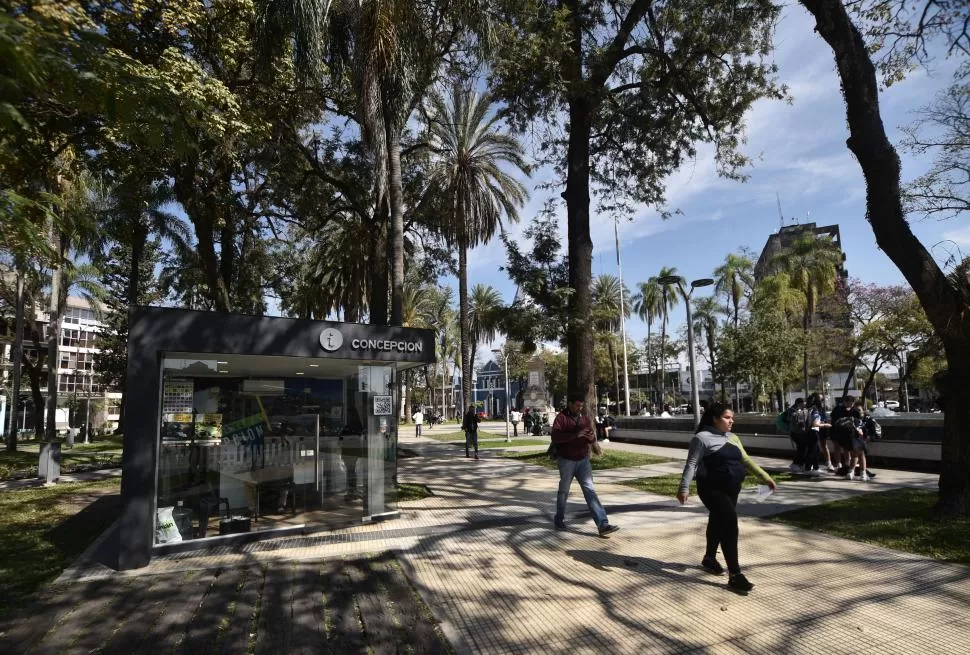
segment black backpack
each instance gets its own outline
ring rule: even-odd
[[[809,431],[810,427],[810,413],[808,409],[804,407],[800,409],[791,408],[789,411],[789,418],[788,422],[792,434],[797,435],[802,435]]]

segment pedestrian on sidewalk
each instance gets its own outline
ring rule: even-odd
[[[417,408],[416,412],[413,414],[412,418],[414,422],[415,428],[415,434],[416,438],[422,436],[422,428],[424,420],[424,416],[421,408]]]
[[[522,414],[516,409],[512,409],[510,414],[510,418],[513,428],[513,436],[517,437],[518,433],[517,428],[519,423],[522,419]]]
[[[478,447],[478,429],[480,419],[474,405],[469,405],[462,421],[462,429],[465,433],[465,444],[466,458],[470,456],[469,451],[469,445],[472,445],[474,449],[474,459],[479,460]]]
[[[701,565],[706,571],[721,576],[725,571],[716,559],[719,544],[726,562],[729,575],[728,588],[745,594],[754,587],[741,572],[738,556],[738,524],[736,505],[742,483],[748,471],[760,478],[774,491],[777,485],[770,476],[749,458],[738,436],[732,433],[734,414],[731,408],[719,402],[714,402],[707,409],[701,419],[697,432],[692,439],[677,498],[682,505],[688,500],[691,480],[696,477],[698,495],[710,513],[706,533],[706,549]]]
[[[556,530],[566,530],[565,513],[568,496],[573,478],[578,481],[588,507],[594,518],[600,536],[604,537],[620,529],[610,524],[605,510],[598,498],[594,487],[590,459],[591,444],[596,441],[596,436],[589,418],[583,411],[585,404],[585,394],[578,392],[569,394],[567,407],[556,416],[551,431],[551,439],[556,448],[558,465],[560,476],[554,525]]]

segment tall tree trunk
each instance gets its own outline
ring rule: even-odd
[[[858,363],[858,359],[857,357],[852,360],[844,385],[842,392],[841,398],[848,396],[848,393],[854,379],[856,371],[855,370]]]
[[[592,326],[588,320],[592,306],[592,242],[590,234],[590,197],[589,166],[592,110],[588,98],[576,93],[569,101],[569,138],[567,156],[567,175],[564,195],[567,205],[569,284],[573,291],[569,298],[569,323],[566,337],[568,353],[567,372],[567,393],[585,393],[588,407],[595,407],[595,388],[593,359],[594,343]],[[580,71],[576,79],[582,79]],[[578,41],[573,47],[579,48]],[[574,38],[581,38],[577,33]]]
[[[402,326],[404,315],[404,206],[401,173],[400,146],[399,130],[391,129],[392,121],[386,120],[387,130],[388,180],[391,219],[390,224],[391,258],[391,310],[390,325]]]
[[[17,439],[18,429],[17,422],[20,394],[23,354],[24,322],[24,304],[25,300],[24,277],[21,267],[17,266],[17,274],[15,304],[15,310],[14,337],[11,349],[12,378],[11,383],[9,426],[6,448],[8,452],[17,452]]]
[[[808,353],[809,318],[809,314],[807,309],[803,316],[803,337],[804,341],[803,346],[803,373],[804,395],[807,403],[809,396],[809,376]]]
[[[45,406],[41,383],[41,374],[46,357],[46,353],[38,349],[38,358],[36,363],[30,361],[29,357],[23,357],[23,367],[26,372],[31,392],[31,399],[32,403],[34,435],[36,439],[40,440],[44,437],[45,413]]]
[[[372,227],[370,231],[370,247],[369,252],[370,274],[369,323],[373,325],[388,325],[388,281],[389,277],[388,256],[387,225],[389,213],[385,195],[378,198]]]
[[[944,412],[944,438],[942,452],[939,507],[946,513],[970,515],[970,366],[970,289],[965,281],[948,278],[927,250],[912,232],[903,212],[900,184],[901,173],[898,155],[886,135],[879,108],[879,90],[873,65],[863,37],[851,21],[840,0],[800,0],[816,19],[816,30],[832,49],[840,77],[850,135],[847,144],[859,163],[867,183],[867,216],[879,246],[897,266],[915,292],[936,332],[943,342],[949,367],[947,374],[941,378],[946,390],[948,411]]]
[[[462,392],[462,403],[461,407],[462,413],[466,406],[471,403],[472,393],[472,377],[473,355],[471,351],[471,333],[469,321],[467,266],[467,247],[463,239],[459,246],[459,268],[458,272],[459,292],[460,353],[462,380],[461,386]]]

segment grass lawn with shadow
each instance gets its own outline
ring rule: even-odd
[[[115,447],[106,442],[105,446],[93,444],[83,445],[78,443],[74,449],[67,449],[62,443],[60,473],[71,473],[121,467],[122,454],[120,445]],[[39,460],[39,445],[35,444],[18,444],[17,452],[0,451],[0,480],[20,479],[37,477]]]
[[[25,598],[56,578],[116,519],[120,509],[120,480],[62,484],[50,487],[39,487],[0,493],[0,599],[0,615],[7,613]]]
[[[465,441],[465,433],[462,431],[455,431],[457,432],[441,433],[431,433],[423,434],[422,436],[438,441],[444,442]],[[486,439],[497,439],[501,437],[504,442],[504,435],[481,431],[479,433],[479,438],[480,442]]]
[[[669,462],[673,460],[667,458],[646,454],[625,451],[604,449],[602,456],[595,456],[591,458],[592,470],[604,470],[630,467]],[[502,456],[511,459],[552,469],[558,469],[557,461],[549,459],[545,451],[520,453],[512,452],[503,453]]]
[[[970,565],[970,518],[941,519],[934,509],[938,495],[936,491],[917,489],[898,489],[889,491],[860,494],[854,497],[786,512],[769,519],[782,523],[949,562]]]
[[[654,477],[639,478],[618,483],[638,490],[657,495],[675,497],[678,491],[681,475],[663,475]],[[748,473],[742,484],[742,488],[751,488],[763,483],[760,479]],[[771,474],[773,479],[778,483],[797,480],[798,478],[788,473]],[[696,481],[691,481],[690,494],[696,494]]]

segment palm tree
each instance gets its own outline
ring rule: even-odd
[[[738,328],[740,303],[746,292],[752,292],[755,283],[754,276],[754,262],[748,257],[741,254],[731,253],[726,256],[724,263],[714,270],[715,282],[715,293],[723,295],[728,299],[732,312],[733,325]]]
[[[621,283],[619,279],[612,275],[601,275],[594,280],[592,295],[593,305],[592,317],[595,333],[602,337],[607,346],[617,395],[617,403],[619,407],[619,396],[620,390],[617,355],[615,346],[616,332],[619,326],[621,309],[620,304]],[[629,316],[629,308],[625,307],[625,318]],[[623,292],[626,296],[627,292],[624,288]]]
[[[818,299],[834,292],[840,266],[844,258],[840,249],[831,239],[817,235],[811,231],[806,231],[793,240],[790,246],[771,259],[771,266],[788,274],[792,287],[798,290],[804,295],[805,301],[803,317],[803,328],[806,338],[803,350],[803,377],[805,397],[809,396],[808,367],[808,332],[813,327]]]
[[[698,340],[706,343],[711,370],[711,379],[716,383],[719,379],[717,370],[716,351],[716,342],[718,334],[718,317],[723,313],[723,309],[718,303],[714,296],[706,296],[693,301],[692,317],[694,323],[692,327]],[[723,380],[721,386],[722,402],[725,397],[725,392]]]
[[[664,391],[666,331],[669,318],[669,311],[679,304],[680,293],[677,283],[671,281],[661,282],[661,280],[673,278],[678,276],[676,267],[663,267],[657,276],[649,280],[658,286],[660,292],[659,313],[661,320],[661,344],[660,389],[662,398]]]
[[[501,229],[503,216],[510,222],[518,222],[518,208],[524,204],[528,194],[525,187],[502,168],[515,169],[527,175],[529,171],[521,147],[515,138],[499,130],[497,114],[491,113],[488,98],[455,85],[448,101],[435,93],[430,100],[426,113],[426,124],[431,160],[427,172],[425,196],[428,202],[439,206],[441,221],[437,228],[446,240],[458,250],[459,310],[462,358],[462,390],[466,400],[471,392],[472,367],[475,353],[471,319],[469,312],[467,255],[468,249],[488,242]]]
[[[477,284],[472,288],[468,312],[471,337],[471,358],[469,362],[469,377],[474,363],[474,359],[479,344],[493,341],[497,335],[503,306],[500,294],[492,286]],[[466,374],[463,369],[463,380]],[[467,403],[467,394],[465,398]]]
[[[648,379],[650,379],[651,353],[650,354],[652,321],[659,317],[661,312],[660,305],[662,296],[660,288],[655,279],[652,278],[646,282],[641,282],[637,284],[638,291],[631,299],[632,309],[641,319],[647,323],[647,338],[646,343],[647,351]]]
[[[751,290],[754,285],[753,269],[754,265],[751,259],[743,255],[732,253],[727,255],[723,264],[715,269],[715,292],[726,297],[731,310],[734,327],[736,331],[739,324],[739,314],[740,304],[746,290]],[[739,381],[735,380],[735,397],[737,404],[736,410],[740,410],[740,392]]]
[[[375,207],[387,207],[391,256],[391,324],[400,325],[403,319],[404,257],[404,210],[400,138],[409,118],[438,72],[441,61],[463,42],[455,37],[468,28],[476,33],[476,42],[484,46],[490,41],[490,22],[487,7],[479,3],[460,3],[444,14],[436,3],[414,2],[410,0],[262,0],[259,12],[259,48],[266,59],[290,46],[297,70],[303,77],[317,77],[327,64],[338,78],[346,70],[354,92],[357,116],[363,138],[372,157],[375,170]],[[386,317],[378,316],[371,319],[380,322]]]

